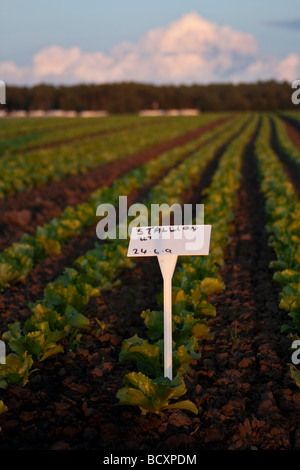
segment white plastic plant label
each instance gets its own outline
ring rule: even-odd
[[[171,255],[208,255],[209,251],[211,229],[211,225],[181,225],[176,226],[165,226],[133,227],[131,233],[127,256],[148,256]]]
[[[179,255],[208,255],[210,242],[211,229],[211,225],[179,225],[176,226],[133,227],[129,244],[127,256],[139,257],[140,256],[156,256],[158,260],[163,278],[164,308],[164,376],[172,380],[173,373],[172,372],[172,279],[178,256]]]

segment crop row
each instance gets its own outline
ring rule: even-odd
[[[57,123],[55,119],[52,119],[52,125],[47,121],[43,124],[43,120],[28,120],[23,133],[19,126],[14,126],[20,131],[16,133],[16,129],[10,129],[6,136],[4,131],[0,132],[0,154],[14,154],[18,152],[27,151],[34,147],[52,144],[58,144],[67,140],[87,137],[94,134],[97,135],[109,130],[134,126],[139,126],[151,123],[150,119],[141,120],[138,116],[110,116],[105,118],[89,120],[81,119],[70,120],[70,119]]]
[[[5,288],[21,280],[25,280],[33,268],[43,259],[52,254],[58,254],[70,239],[77,235],[82,233],[84,229],[96,223],[96,210],[99,204],[109,203],[117,207],[119,196],[128,194],[133,191],[140,189],[162,173],[177,163],[188,153],[196,150],[197,146],[203,145],[212,139],[218,137],[214,143],[208,144],[206,152],[212,153],[217,145],[224,143],[235,129],[232,122],[230,122],[202,135],[198,138],[183,146],[178,147],[171,151],[163,154],[158,158],[147,163],[141,167],[134,169],[115,181],[112,186],[105,186],[93,192],[89,200],[74,207],[67,207],[61,215],[43,226],[38,227],[34,235],[24,234],[18,242],[13,244],[0,254],[0,288]],[[200,151],[205,152],[205,148]],[[180,186],[177,181],[178,189]]]
[[[78,119],[71,119],[64,117],[59,117],[55,119],[51,117],[42,119],[35,119],[27,118],[21,119],[17,118],[1,119],[0,140],[9,139],[19,136],[33,135],[33,134],[50,132],[55,130],[58,127],[63,128],[67,128],[76,125],[76,122],[82,121]]]
[[[271,131],[270,122],[265,115],[255,146],[256,157],[258,162],[261,182],[261,189],[266,200],[267,230],[269,234],[269,242],[275,252],[277,259],[271,262],[270,267],[275,270],[273,277],[275,281],[283,286],[279,296],[279,307],[287,311],[293,322],[293,326],[283,326],[282,331],[289,331],[292,339],[299,339],[300,325],[300,214],[300,202],[289,179],[284,172],[282,165],[270,147],[270,139]],[[291,366],[292,375],[300,387],[300,374],[295,367]]]
[[[53,354],[62,352],[64,345],[75,340],[78,333],[78,328],[89,327],[89,321],[84,315],[85,308],[92,296],[99,295],[101,290],[110,288],[112,284],[122,269],[134,266],[131,260],[126,257],[127,247],[127,239],[117,241],[109,241],[96,245],[95,249],[88,252],[75,261],[73,267],[65,269],[64,273],[55,281],[46,286],[43,299],[34,303],[30,306],[32,314],[25,322],[24,327],[18,322],[9,325],[9,330],[3,334],[3,338],[8,344],[12,352],[7,356],[6,365],[1,367],[0,386],[5,389],[10,383],[21,382],[26,384],[33,362],[43,360]],[[220,146],[225,140],[224,133],[220,132],[218,138]],[[168,152],[162,159],[170,159],[172,153]],[[202,162],[202,153],[198,151],[198,161]],[[173,156],[176,156],[176,152],[172,151]],[[227,129],[227,138],[230,133]]]
[[[128,156],[165,140],[173,138],[217,120],[217,115],[200,116],[195,120],[189,119],[177,120],[161,123],[160,121],[147,127],[133,130],[120,131],[117,137],[113,134],[105,135],[73,145],[62,145],[57,148],[17,154],[13,156],[5,155],[0,159],[0,197],[53,181],[58,181],[69,175],[85,173],[93,168]]]
[[[277,139],[279,146],[280,150],[286,155],[288,159],[295,163],[300,167],[300,149],[293,144],[289,137],[285,126],[281,119],[273,115],[272,119],[275,125]]]
[[[299,111],[289,110],[290,111],[285,111],[279,114],[286,118],[291,119],[296,122],[300,123],[300,115]]]
[[[144,415],[149,412],[158,413],[163,410],[173,408],[187,409],[197,414],[197,407],[189,400],[170,402],[183,396],[187,392],[184,380],[184,375],[189,369],[191,360],[199,357],[198,348],[198,339],[209,334],[209,328],[206,320],[207,316],[214,316],[216,312],[213,306],[209,301],[210,295],[225,288],[224,284],[218,272],[223,263],[223,251],[229,239],[230,223],[234,215],[233,210],[241,175],[241,160],[246,146],[253,134],[258,121],[254,117],[241,135],[232,141],[222,156],[217,170],[210,185],[205,192],[204,204],[207,214],[206,223],[212,224],[212,236],[210,254],[206,257],[179,257],[180,262],[174,274],[173,287],[173,325],[172,329],[173,343],[173,380],[163,376],[163,311],[143,311],[141,315],[148,329],[148,335],[151,342],[136,335],[123,342],[120,354],[120,360],[135,361],[138,372],[127,373],[123,379],[124,387],[118,391],[117,396],[120,405],[131,405],[138,406]],[[173,183],[170,179],[166,192],[173,202]]]

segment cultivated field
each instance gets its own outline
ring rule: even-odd
[[[140,117],[131,115],[84,119],[78,118],[46,118],[0,119],[0,334],[6,348],[6,364],[0,365],[0,449],[71,449],[179,451],[188,452],[213,449],[300,450],[300,355],[291,347],[300,335],[300,113],[203,113],[197,116]],[[97,207],[104,202],[118,206],[119,196],[128,196],[128,205],[138,201],[149,207],[154,203],[204,204],[206,224],[212,224],[210,254],[206,257],[179,257],[173,280],[173,381],[163,377],[163,324],[162,279],[157,258],[127,258],[128,239],[100,240],[96,237]]]

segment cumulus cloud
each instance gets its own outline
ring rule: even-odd
[[[291,79],[292,81],[296,78],[300,76],[300,56],[294,53],[291,53],[284,59],[279,62],[276,66],[277,73],[279,78],[283,80],[287,80]]]
[[[124,42],[116,46],[107,54],[100,52],[84,52],[78,46],[67,49],[55,45],[42,49],[33,57],[32,64],[21,68],[11,61],[0,62],[0,77],[9,84],[32,84],[44,82],[57,84],[118,82],[124,80],[131,80],[143,82],[162,83],[203,83],[227,81],[250,81],[270,78],[292,80],[300,76],[300,56],[293,52],[283,59],[275,57],[262,57],[259,51],[257,42],[253,35],[235,30],[228,26],[222,26],[207,20],[196,13],[191,12],[166,26],[151,30],[136,44]]]

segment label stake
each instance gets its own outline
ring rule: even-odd
[[[163,279],[164,311],[164,376],[172,380],[173,375],[172,370],[172,279],[177,261],[178,255],[185,255],[189,256],[200,255],[209,255],[209,250],[211,229],[211,225],[186,225],[184,226],[170,226],[136,227],[132,228],[131,236],[127,254],[127,256],[137,257],[142,256],[156,256],[158,260]]]
[[[176,255],[170,255],[161,255],[157,256],[161,271],[163,279],[164,305],[164,376],[172,380],[172,279],[178,256]]]

